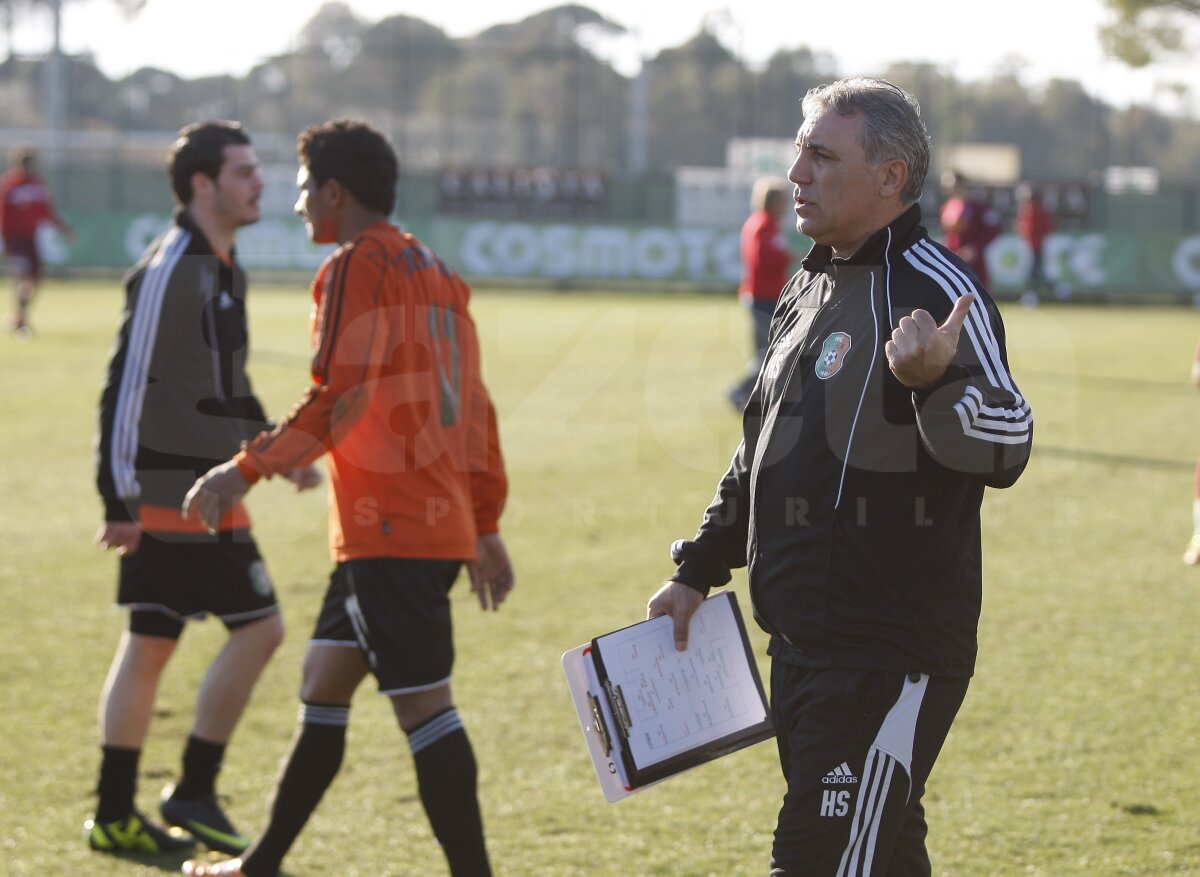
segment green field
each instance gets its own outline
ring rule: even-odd
[[[1079,306],[1005,310],[1012,368],[1036,415],[1035,455],[1020,483],[985,500],[985,599],[977,677],[930,782],[927,798],[935,874],[962,877],[1200,874],[1200,572],[1179,562],[1191,525],[1191,488],[1200,401],[1187,376],[1200,322],[1192,310]],[[481,763],[481,795],[496,872],[507,877],[764,876],[782,787],[773,744],[761,744],[610,806],[599,792],[558,664],[561,653],[599,632],[634,622],[669,567],[669,541],[692,533],[737,440],[738,424],[721,393],[745,359],[745,318],[731,298],[482,291],[475,304],[511,475],[511,501],[504,524],[518,572],[518,588],[497,616],[481,614],[463,583],[456,588],[456,698]],[[39,334],[31,344],[0,335],[4,403],[0,583],[7,608],[0,645],[0,876],[149,875],[176,870],[181,859],[116,861],[86,851],[80,826],[90,812],[97,762],[96,701],[124,616],[112,608],[115,562],[91,543],[102,512],[92,484],[92,440],[99,384],[120,308],[117,283],[48,285],[33,312]],[[294,877],[424,877],[446,873],[417,798],[409,756],[385,701],[367,685],[354,703],[346,766],[285,864]],[[272,482],[249,497],[259,541],[281,596],[289,632],[230,747],[221,785],[236,823],[255,832],[295,722],[300,661],[329,568],[323,490],[300,496]],[[269,411],[284,412],[306,384],[307,291],[299,287],[254,289],[252,375]],[[190,629],[161,689],[158,716],[142,762],[140,805],[153,813],[158,790],[176,771],[195,684],[223,635],[210,621]]]

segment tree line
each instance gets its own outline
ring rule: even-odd
[[[743,63],[707,26],[687,41],[644,60],[644,77],[622,75],[598,48],[622,29],[584,5],[565,5],[458,40],[419,18],[399,15],[366,22],[341,3],[329,3],[304,26],[291,51],[265,60],[244,75],[185,79],[167,71],[147,69],[111,81],[86,57],[69,58],[67,122],[71,130],[172,131],[198,118],[241,118],[257,133],[293,134],[305,125],[339,115],[364,116],[390,133],[408,167],[433,168],[450,165],[595,167],[617,176],[689,166],[723,166],[729,138],[791,138],[800,121],[799,100],[810,87],[848,73],[866,72],[885,76],[918,96],[935,144],[1011,143],[1020,151],[1022,176],[1036,180],[1081,180],[1110,165],[1154,167],[1165,182],[1188,183],[1200,177],[1200,119],[1167,114],[1144,104],[1119,109],[1088,93],[1081,83],[1066,78],[1030,86],[1015,65],[978,81],[966,81],[935,65],[903,64],[872,71],[840,71],[829,54],[805,47],[777,51],[760,69]],[[0,108],[12,128],[44,125],[43,60],[10,58],[0,66]]]

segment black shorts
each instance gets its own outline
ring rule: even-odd
[[[930,771],[966,693],[969,679],[850,669],[814,669],[792,666],[776,658],[771,668],[772,713],[787,790],[779,815],[772,853],[772,877],[882,877],[886,875],[930,875],[930,864],[925,845],[926,825],[921,801]]]
[[[36,240],[32,237],[20,237],[4,238],[5,256],[9,273],[18,277],[36,279],[40,278],[42,271],[42,262]]]
[[[130,630],[137,633],[178,638],[185,621],[216,615],[230,631],[279,611],[272,584],[253,538],[245,530],[219,534],[218,538],[143,533],[137,553],[121,557],[117,602],[130,610]]]
[[[461,569],[462,561],[400,558],[369,558],[340,562],[333,571],[322,608],[312,636],[311,644],[358,648],[378,681],[379,691],[386,695],[409,694],[436,688],[449,683],[454,657],[449,592]]]

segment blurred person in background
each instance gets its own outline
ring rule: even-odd
[[[771,318],[780,294],[788,278],[792,256],[778,222],[787,204],[787,181],[763,177],[754,184],[751,197],[751,213],[741,229],[740,242],[742,277],[738,290],[739,299],[751,315],[754,353],[740,381],[728,391],[727,398],[739,412],[743,409],[760,371],[766,352]]]
[[[73,235],[70,225],[58,215],[53,205],[48,186],[37,174],[37,155],[31,147],[17,145],[10,153],[11,169],[0,178],[0,228],[9,272],[13,280],[13,312],[9,328],[20,338],[27,339],[33,335],[28,319],[28,310],[40,286],[43,262],[37,239],[38,232],[43,223],[50,222],[69,239]]]
[[[986,248],[1000,235],[1001,221],[998,212],[973,190],[966,176],[950,170],[943,178],[943,186],[950,193],[942,206],[939,217],[945,245],[966,262],[983,287],[989,286],[989,277],[986,262]]]
[[[1198,460],[1195,474],[1193,506],[1193,520],[1194,528],[1193,535],[1183,555],[1183,562],[1189,565],[1200,565],[1200,460]],[[1200,345],[1198,345],[1194,355],[1191,371],[1192,383],[1200,390]]]
[[[1044,255],[1045,240],[1055,227],[1054,218],[1044,206],[1040,189],[1029,183],[1022,183],[1016,188],[1015,195],[1018,207],[1014,227],[1017,234],[1029,246],[1031,261],[1025,295],[1031,303],[1036,303],[1044,292],[1049,288],[1050,283],[1045,270]]]

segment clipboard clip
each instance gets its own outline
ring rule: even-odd
[[[617,729],[623,739],[628,739],[628,732],[632,727],[632,720],[620,686],[614,684],[609,680],[604,680],[603,684],[613,716],[617,724]]]
[[[605,756],[610,756],[613,748],[611,738],[604,720],[599,699],[595,696],[589,694],[594,727],[600,737],[603,744]]]

